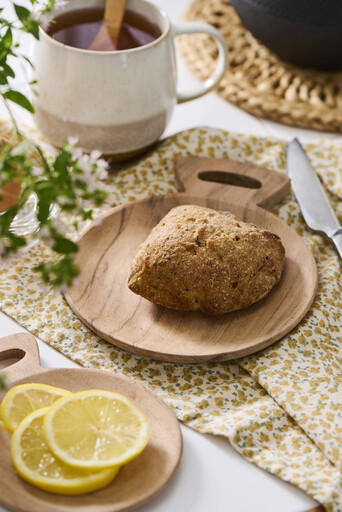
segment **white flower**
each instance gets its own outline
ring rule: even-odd
[[[98,159],[96,163],[97,167],[102,170],[102,169],[104,170],[108,169],[109,165],[109,164],[106,160],[102,159]]]
[[[34,176],[39,177],[37,176],[42,176],[43,174],[43,169],[40,167],[34,166],[31,171],[31,174]]]
[[[79,143],[79,138],[77,137],[69,136],[67,140],[69,146],[73,146],[77,145],[78,141]]]
[[[99,160],[102,154],[99,150],[92,150],[90,154],[90,162],[93,164],[97,164],[97,160]]]
[[[91,174],[92,170],[88,155],[84,154],[82,154],[77,160],[78,165],[85,173],[90,174]]]
[[[58,203],[62,206],[71,204],[70,203],[70,199],[66,197],[60,197],[58,200]]]
[[[77,161],[83,154],[83,153],[82,149],[78,148],[70,147],[72,148],[67,148],[71,154],[73,158],[74,161]]]
[[[109,164],[106,160],[102,159],[98,159],[96,163],[97,169],[96,174],[98,179],[103,180],[107,179],[108,177],[108,170]]]
[[[97,178],[101,180],[104,180],[108,178],[108,171],[104,169],[98,169],[98,172],[96,174]]]
[[[47,31],[49,27],[50,23],[50,20],[47,14],[43,13],[40,13],[38,16],[38,20],[39,24],[44,31]]]
[[[55,5],[54,5],[56,9],[63,9],[68,3],[68,1],[66,0],[55,0]]]

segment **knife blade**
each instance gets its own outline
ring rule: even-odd
[[[313,230],[323,233],[332,240],[341,259],[342,259],[342,227],[333,209],[326,193],[316,173],[299,141],[295,138],[289,144],[287,154],[287,161],[288,171],[294,193],[302,212],[304,218],[308,226]]]

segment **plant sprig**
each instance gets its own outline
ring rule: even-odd
[[[60,211],[73,215],[75,228],[79,219],[84,220],[92,219],[94,206],[101,206],[107,194],[99,181],[107,178],[107,162],[101,158],[100,152],[94,151],[88,155],[76,147],[77,140],[71,139],[53,159],[47,159],[41,147],[21,134],[16,124],[11,108],[12,102],[34,114],[34,107],[26,96],[12,87],[12,82],[15,77],[15,72],[10,64],[10,58],[23,59],[18,52],[19,45],[14,41],[14,31],[23,31],[39,39],[39,23],[46,23],[46,16],[55,6],[64,4],[65,0],[48,0],[43,3],[38,0],[30,0],[33,11],[14,3],[13,4],[17,19],[10,21],[3,17],[0,8],[0,96],[11,115],[17,138],[14,144],[3,142],[0,151],[0,202],[8,192],[2,188],[14,181],[20,184],[20,194],[16,199],[16,203],[0,215],[0,256],[4,258],[26,246],[26,239],[14,232],[11,226],[15,217],[25,204],[31,193],[37,196],[37,216],[40,226],[39,235],[50,247],[54,256],[51,260],[38,263],[37,268],[43,281],[51,286],[70,286],[80,271],[73,260],[79,246],[69,238],[65,226],[59,217],[51,218],[50,214],[52,205],[58,205]]]

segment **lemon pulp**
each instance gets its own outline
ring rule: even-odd
[[[0,417],[5,427],[9,432],[13,432],[15,429],[26,416],[32,412],[38,409],[49,406],[58,399],[64,396],[70,395],[72,393],[67,390],[43,384],[35,383],[16,385],[7,392],[0,406]]]
[[[28,415],[14,432],[11,441],[11,455],[14,466],[18,474],[24,479],[30,483],[44,490],[58,494],[71,495],[79,495],[95,491],[108,485],[118,473],[119,467],[115,467],[99,471],[83,470],[72,467],[59,460],[54,455],[49,448],[45,438],[43,420],[45,415],[51,408],[42,408]]]
[[[44,424],[47,443],[54,454],[66,463],[73,466],[81,468],[99,469],[117,465],[122,465],[139,455],[147,444],[149,436],[149,423],[144,413],[128,399],[120,394],[101,390],[90,390],[81,392],[59,399],[47,413],[44,420]]]

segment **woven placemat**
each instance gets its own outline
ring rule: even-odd
[[[264,46],[255,39],[248,30],[243,27],[239,18],[229,0],[194,0],[184,15],[184,21],[199,21],[209,23],[217,28],[226,39],[230,52],[230,67],[217,88],[217,92],[231,103],[256,116],[266,118],[289,125],[325,131],[342,132],[342,73],[327,73],[311,70],[303,69],[281,61]],[[179,38],[180,48],[189,67],[200,79],[206,79],[214,70],[218,53],[215,42],[205,34],[183,36]]]

